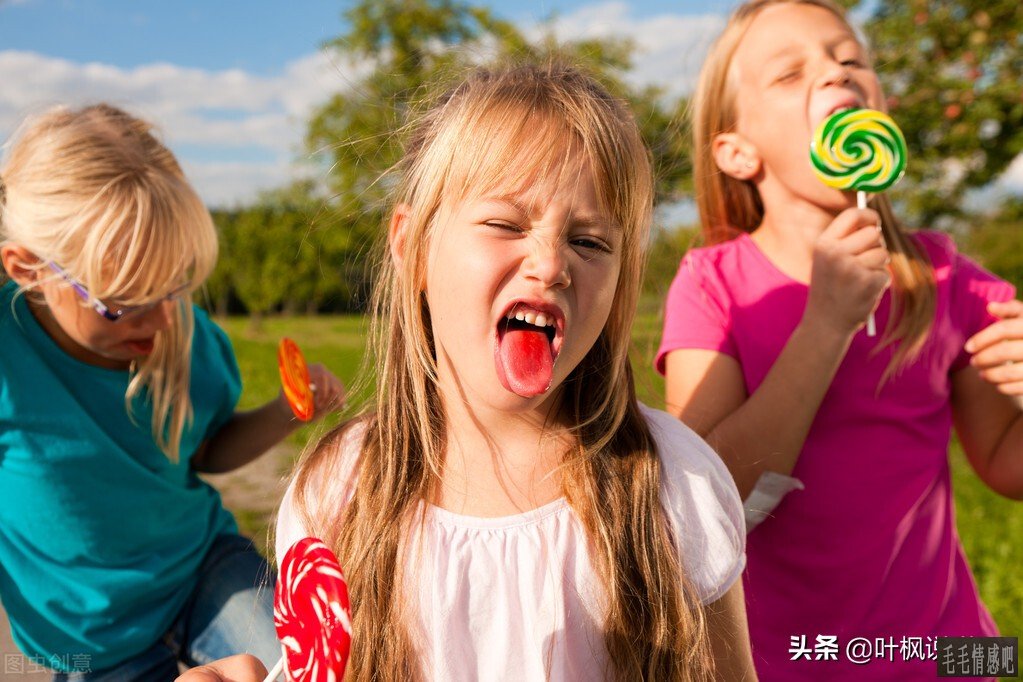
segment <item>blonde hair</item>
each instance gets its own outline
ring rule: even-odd
[[[127,305],[150,301],[188,280],[195,288],[210,274],[217,258],[217,238],[210,214],[187,180],[171,152],[153,136],[150,125],[112,106],[101,104],[74,110],[59,106],[25,122],[10,142],[5,165],[1,172],[7,196],[0,208],[0,241],[24,246],[42,260],[34,267],[49,274],[49,263],[56,263],[84,286],[95,299],[115,299]],[[183,428],[191,418],[189,391],[193,315],[190,300],[185,296],[176,307],[172,326],[156,334],[153,352],[134,365],[124,400],[130,414],[136,398],[144,397],[152,406],[151,431],[158,446],[173,462],[178,460]]]
[[[579,150],[590,165],[601,207],[623,230],[622,260],[615,300],[599,339],[564,383],[562,413],[577,435],[577,449],[561,464],[564,493],[587,530],[595,565],[606,590],[605,642],[615,679],[709,680],[712,663],[702,610],[683,572],[677,546],[659,502],[661,468],[654,442],[636,401],[628,352],[651,216],[653,190],[649,156],[630,112],[601,86],[574,68],[554,64],[476,71],[422,114],[413,126],[401,169],[399,200],[408,206],[406,248],[400,267],[383,255],[373,317],[377,388],[374,410],[363,415],[367,428],[359,458],[358,481],[352,502],[344,507],[331,498],[317,500],[315,492],[336,475],[339,445],[350,422],[326,437],[298,467],[296,504],[307,528],[335,549],[350,578],[355,632],[350,666],[355,679],[404,680],[422,678],[400,588],[411,520],[436,487],[443,464],[445,430],[428,309],[422,289],[430,238],[443,207],[500,188],[520,188],[557,175],[570,151]]]
[[[854,35],[859,36],[847,20],[843,9],[830,0],[753,0],[737,8],[709,52],[703,66],[692,104],[694,147],[694,184],[704,240],[711,245],[729,240],[743,232],[753,232],[760,224],[765,212],[754,182],[736,179],[720,171],[713,156],[712,144],[717,135],[735,130],[737,124],[736,89],[734,79],[729,77],[734,54],[753,21],[765,7],[793,4],[817,7],[830,12],[842,21]],[[906,234],[894,214],[890,200],[880,193],[872,198],[871,205],[881,216],[883,233],[891,256],[892,288],[892,310],[882,347],[899,342],[885,375],[886,379],[917,355],[925,342],[934,318],[936,288],[932,266],[920,248]]]

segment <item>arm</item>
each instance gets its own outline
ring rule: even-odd
[[[764,471],[791,474],[821,402],[848,347],[851,336],[816,327],[813,320],[804,320],[792,336],[760,387],[748,398],[740,364],[726,354],[702,350],[676,350],[666,357],[666,393],[667,411],[677,416],[706,439],[722,458],[732,474],[741,497],[746,499]]]
[[[980,478],[995,491],[1012,499],[1023,500],[1023,339],[1023,304],[1019,301],[989,304],[988,311],[1000,318],[966,342],[966,350],[974,353],[970,365],[952,376],[952,405],[954,422],[968,460]]]
[[[804,316],[761,385],[748,397],[739,362],[722,353],[688,349],[672,351],[666,360],[666,410],[676,415],[707,439],[729,467],[741,496],[745,499],[765,470],[790,475],[821,403],[857,329],[861,327],[879,299],[888,280],[886,251],[879,245],[878,215],[870,210],[847,209],[830,224],[815,244],[809,297]]]
[[[733,586],[718,600],[706,606],[706,621],[711,643],[711,650],[715,663],[714,679],[730,682],[737,681],[753,681],[757,679],[752,657],[743,592],[742,581],[738,579]]]
[[[221,429],[204,443],[192,458],[192,466],[196,471],[204,473],[223,473],[245,465],[258,457],[299,427],[301,423],[295,417],[282,392],[274,399],[259,408],[245,412],[236,412]],[[321,364],[309,366],[310,382],[318,388],[314,393],[314,416],[318,418],[338,408],[343,402],[344,388],[340,381]]]

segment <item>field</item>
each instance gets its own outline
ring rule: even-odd
[[[984,599],[1005,636],[1023,635],[1023,528],[1023,506],[993,494],[973,474],[958,447],[954,445],[951,457],[959,532]],[[232,338],[245,384],[241,407],[253,407],[273,397],[279,388],[276,359],[276,345],[281,336],[290,336],[300,345],[310,362],[323,362],[347,383],[351,383],[359,368],[364,350],[366,327],[365,319],[357,316],[266,318],[259,330],[252,330],[248,318],[232,318],[219,321]],[[663,381],[652,368],[651,361],[659,339],[660,322],[655,305],[645,305],[635,324],[633,359],[640,399],[654,406],[662,405]],[[269,515],[265,505],[247,505],[244,495],[232,507],[244,530],[260,539],[264,538]],[[283,474],[307,440],[321,430],[317,427],[306,427],[291,437],[278,473]],[[908,598],[906,608],[915,608]]]

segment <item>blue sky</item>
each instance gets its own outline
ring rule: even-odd
[[[342,17],[351,1],[303,0],[298,3],[228,0],[153,2],[121,0],[0,0],[0,139],[7,139],[22,118],[55,104],[79,104],[104,100],[121,106],[154,122],[202,196],[213,206],[232,206],[251,201],[260,190],[273,188],[320,169],[309,164],[301,145],[305,122],[317,106],[358,79],[366,65],[347,62],[321,46],[345,30]],[[544,20],[555,15],[556,32],[563,38],[620,36],[631,39],[637,47],[631,79],[638,84],[658,84],[675,95],[690,91],[707,47],[735,3],[731,0],[494,0],[482,2],[529,34],[536,34]],[[1000,186],[1023,194],[1023,162],[1019,158]]]

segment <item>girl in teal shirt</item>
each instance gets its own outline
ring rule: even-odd
[[[219,495],[196,472],[225,472],[252,461],[297,426],[282,396],[251,412],[234,412],[242,385],[231,347],[224,333],[190,302],[190,295],[213,270],[218,245],[211,217],[169,151],[151,134],[149,125],[111,106],[99,105],[75,111],[58,108],[25,123],[11,145],[0,175],[0,257],[10,280],[0,291],[0,594],[14,637],[24,654],[55,669],[55,680],[172,680],[180,662],[193,665],[245,650],[272,664],[280,652],[273,628],[269,569],[223,507]],[[319,365],[311,367],[318,415],[340,402],[343,388],[331,373]]]

